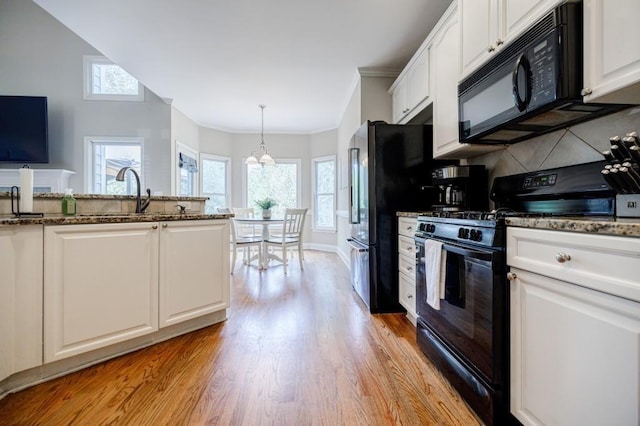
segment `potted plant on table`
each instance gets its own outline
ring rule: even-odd
[[[277,202],[271,198],[266,198],[264,199],[255,201],[256,205],[262,209],[262,215],[263,219],[270,219],[271,217],[271,208],[277,205]]]

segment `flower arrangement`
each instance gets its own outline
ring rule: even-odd
[[[271,208],[276,206],[277,202],[271,198],[266,198],[264,199],[255,201],[255,204],[262,209],[265,210],[271,209]]]

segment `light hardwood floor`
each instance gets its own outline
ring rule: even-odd
[[[231,425],[479,425],[479,421],[420,351],[415,341],[415,330],[402,314],[369,315],[350,286],[348,270],[334,254],[307,251],[304,272],[293,261],[286,277],[278,265],[265,271],[239,265],[232,277],[232,300],[227,321],[100,364],[8,396],[0,402],[0,425],[103,425],[195,425],[208,424]]]

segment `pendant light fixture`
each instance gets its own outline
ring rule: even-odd
[[[263,104],[260,104],[262,119],[261,142],[258,151],[252,151],[250,156],[245,160],[245,164],[252,164],[250,165],[260,164],[264,166],[266,164],[275,164],[274,159],[270,155],[265,145],[264,138],[264,110],[267,106]]]

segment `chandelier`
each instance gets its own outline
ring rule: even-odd
[[[261,142],[258,151],[252,151],[249,157],[245,160],[245,164],[252,164],[250,165],[260,164],[264,166],[266,164],[275,164],[274,159],[270,155],[265,145],[264,138],[264,109],[267,105],[260,104],[262,119]]]

